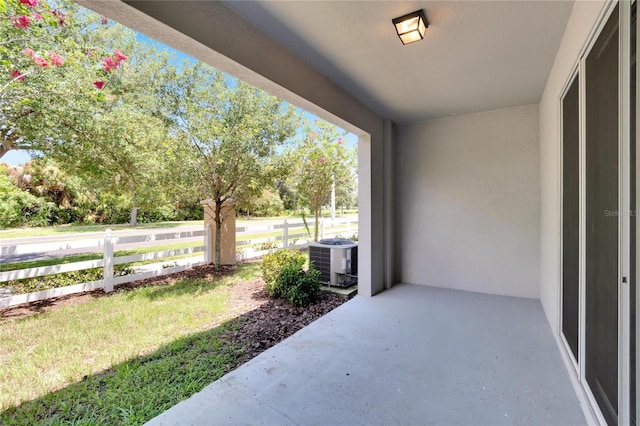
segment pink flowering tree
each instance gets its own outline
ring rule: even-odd
[[[45,155],[80,144],[87,143],[91,133],[91,117],[104,108],[110,97],[111,86],[116,88],[119,82],[117,75],[128,57],[119,50],[104,43],[110,30],[109,22],[96,15],[83,10],[69,1],[56,1],[55,8],[45,0],[0,0],[0,158],[11,149],[25,149]]]
[[[318,121],[312,124],[307,122],[304,137],[295,151],[295,157],[297,157],[297,169],[293,177],[296,189],[302,205],[309,207],[315,219],[314,234],[314,241],[318,241],[318,225],[322,207],[329,203],[333,185],[340,187],[351,185],[355,182],[352,170],[354,163],[353,152],[346,148],[343,140],[344,136],[339,133],[334,125],[322,121]]]

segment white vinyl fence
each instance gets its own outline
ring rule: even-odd
[[[150,270],[138,273],[114,277],[114,266],[121,264],[201,252],[205,251],[205,246],[192,247],[174,250],[115,257],[113,248],[115,244],[123,244],[161,241],[171,243],[175,240],[194,237],[203,237],[210,229],[194,231],[188,231],[119,237],[112,235],[111,231],[107,230],[103,238],[58,242],[25,244],[13,246],[2,246],[0,250],[2,256],[11,255],[44,253],[59,250],[99,247],[103,247],[103,259],[85,261],[41,267],[0,272],[0,288],[4,282],[96,268],[103,267],[103,279],[84,283],[23,294],[0,298],[0,308],[32,302],[82,292],[103,288],[105,292],[111,292],[115,286],[133,281],[181,271],[202,263],[203,259],[178,266],[166,267],[160,264]]]
[[[103,259],[0,272],[0,290],[7,281],[31,278],[96,268],[103,268],[103,279],[95,281],[23,294],[0,296],[0,308],[48,299],[102,288],[106,292],[110,292],[118,285],[138,280],[179,272],[200,264],[213,263],[213,248],[210,243],[213,230],[208,225],[205,229],[130,236],[116,236],[108,229],[101,238],[56,242],[44,242],[0,247],[0,256],[43,253],[73,249],[102,247]],[[303,222],[289,223],[285,220],[282,224],[266,223],[256,223],[249,226],[237,226],[236,231],[238,260],[260,256],[283,247],[288,248],[294,247],[301,248],[308,246],[310,237]],[[114,256],[114,245],[141,243],[174,243],[192,237],[202,237],[203,245],[195,247],[124,256]],[[350,219],[336,219],[336,221],[324,220],[320,222],[319,238],[341,236],[347,238],[357,234],[357,221]],[[180,265],[169,265],[158,263],[137,268],[140,272],[114,277],[114,266],[123,264],[197,253],[204,253],[196,257],[180,260]],[[279,235],[265,237],[251,238],[262,234],[274,234],[277,230]],[[312,234],[314,221],[308,221],[309,230]]]
[[[277,224],[270,223],[260,224],[252,224],[248,227],[240,226],[236,228],[237,241],[236,245],[238,250],[237,259],[241,260],[259,256],[281,248],[306,248],[312,237],[314,230],[314,220],[307,221],[308,231],[303,221],[290,223],[286,219],[283,223]],[[357,220],[349,218],[341,218],[334,221],[327,219],[321,219],[319,226],[319,239],[329,238],[339,236],[345,238],[350,238],[358,235]],[[279,230],[279,235],[259,238],[251,238],[251,236],[258,234],[271,233]],[[267,247],[261,250],[260,246]]]

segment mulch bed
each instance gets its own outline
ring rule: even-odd
[[[119,285],[115,289],[114,293],[106,293],[100,289],[63,296],[0,309],[0,322],[7,319],[18,319],[42,313],[71,304],[82,304],[96,298],[106,297],[117,292],[128,291],[139,287],[169,285],[174,283],[179,279],[212,278],[210,277],[228,275],[235,271],[235,267],[223,266],[220,271],[216,271],[213,265],[200,265],[184,271],[157,277],[134,281]]]
[[[240,282],[231,286],[229,304],[245,312],[233,320],[233,325],[224,337],[228,344],[244,348],[232,369],[252,358],[329,312],[348,300],[347,297],[322,291],[319,295],[318,300],[306,307],[296,307],[284,299],[271,299],[264,289],[264,284],[262,280]],[[86,303],[95,298],[108,297],[101,289],[8,308],[0,309],[0,321],[13,320],[39,314],[71,304]],[[235,268],[229,266],[217,272],[212,265],[203,265],[178,273],[131,282],[117,287],[118,292],[126,291],[143,286],[170,285],[183,278],[209,278],[233,273]]]
[[[239,316],[234,322],[236,323],[232,331],[227,332],[225,339],[230,344],[244,348],[236,362],[230,369],[231,370],[258,355],[339,306],[350,299],[344,296],[321,291],[318,300],[306,307],[295,307],[284,299],[271,299],[264,289],[263,281],[258,281],[254,287],[252,298],[261,304],[252,310]]]

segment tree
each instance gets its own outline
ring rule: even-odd
[[[0,11],[4,17],[0,29],[8,41],[0,44],[0,50],[9,60],[0,63],[0,76],[8,80],[0,92],[0,116],[6,124],[0,128],[0,156],[11,149],[25,149],[54,160],[65,171],[80,176],[96,190],[105,191],[129,201],[131,212],[130,225],[136,225],[138,207],[150,208],[164,204],[177,194],[185,193],[172,185],[171,168],[176,156],[176,140],[169,135],[166,118],[161,112],[164,87],[175,71],[175,67],[169,66],[170,56],[137,41],[135,32],[68,2],[60,2],[60,9],[54,9],[42,0],[0,0]]]
[[[244,197],[236,199],[236,211],[239,212],[245,213],[248,220],[251,214],[258,216],[277,216],[282,213],[284,208],[282,200],[277,193],[269,189],[264,189],[260,196],[248,198]]]
[[[291,179],[287,179],[288,175],[287,176],[285,172],[281,177],[277,179],[275,183],[275,187],[277,191],[279,196],[282,201],[284,209],[289,210],[296,210],[298,207],[298,196],[293,185],[288,181]]]
[[[357,206],[358,196],[357,163],[357,147],[354,147],[352,150],[346,149],[347,156],[349,157],[344,159],[344,166],[350,168],[346,171],[338,176],[341,180],[336,183],[336,206],[339,206],[343,208],[351,208]]]
[[[169,189],[171,184],[170,179],[173,175],[167,166],[165,153],[171,143],[171,138],[166,138],[166,130],[160,121],[126,105],[105,111],[96,118],[92,126],[91,138],[101,142],[78,149],[68,149],[50,156],[65,166],[65,170],[82,177],[85,182],[93,188],[108,192],[115,196],[123,196],[128,200],[131,213],[130,225],[135,226],[137,222],[137,211],[140,207],[148,209],[168,202]],[[108,149],[103,148],[108,145]]]
[[[95,14],[85,12],[68,0],[56,2],[59,8],[54,8],[44,0],[0,0],[0,88],[0,158],[11,149],[25,149],[46,154],[63,150],[72,145],[84,145],[95,142],[86,138],[94,118],[108,100],[111,87],[117,85],[120,64],[127,60],[127,56],[111,45],[102,43],[108,38],[103,35],[111,27],[106,20]]]
[[[322,206],[329,202],[333,184],[338,188],[352,186],[354,181],[353,170],[354,155],[344,146],[342,137],[334,126],[327,122],[317,121],[312,127],[308,122],[305,131],[305,135],[296,152],[298,159],[297,173],[295,174],[296,188],[302,204],[309,207],[315,218],[314,235],[314,241],[318,240],[319,219]]]
[[[222,222],[222,207],[225,202],[240,196],[244,198],[260,196],[264,188],[273,182],[277,169],[270,161],[277,146],[294,134],[299,120],[292,106],[286,107],[281,100],[249,85],[232,79],[221,72],[201,63],[195,64],[185,63],[175,79],[168,102],[172,107],[167,117],[175,122],[174,131],[187,143],[189,155],[183,159],[186,174],[195,178],[194,185],[202,199],[209,199],[214,203],[216,240],[215,251],[215,267],[220,268],[220,241]]]

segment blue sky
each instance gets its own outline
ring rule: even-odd
[[[148,37],[145,35],[138,33],[137,40],[143,43],[153,46],[159,50],[166,50],[174,54],[175,59],[173,63],[176,65],[180,65],[187,59],[191,61],[196,61],[196,59],[180,51],[174,49],[158,41]],[[0,161],[13,165],[21,165],[29,161],[32,157],[27,151],[19,150],[12,150],[5,154]],[[353,147],[357,145],[357,136],[348,132],[345,137],[345,145],[349,147]],[[304,118],[308,120],[312,123],[317,120],[322,120],[310,112],[298,108],[299,112],[303,113]],[[344,130],[338,127],[338,131],[343,134]],[[235,78],[230,75],[230,79]]]
[[[30,161],[31,157],[27,151],[21,150],[11,150],[4,155],[0,161],[6,163],[13,165],[22,165],[27,162]]]

